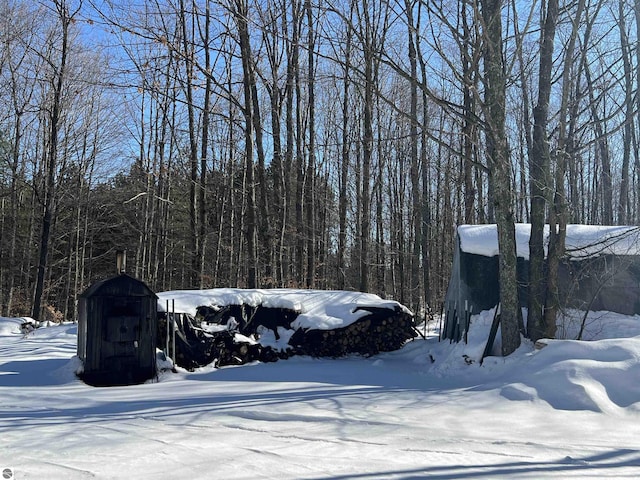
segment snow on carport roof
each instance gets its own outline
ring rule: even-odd
[[[567,225],[566,246],[567,253],[574,258],[580,258],[607,254],[618,255],[640,255],[640,227],[634,226],[602,226],[571,224]],[[460,240],[460,247],[463,252],[490,257],[498,254],[497,230],[495,223],[485,225],[462,225],[458,227],[458,233]],[[517,251],[517,256],[529,260],[529,241],[531,224],[515,224]],[[549,227],[545,225],[545,251],[548,243]]]

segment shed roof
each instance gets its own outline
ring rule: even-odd
[[[157,298],[157,295],[143,282],[126,274],[122,274],[103,280],[96,282],[86,289],[80,296],[82,298],[88,298],[96,296],[108,296],[119,295],[152,297]]]
[[[640,226],[604,226],[569,224],[567,228],[566,243],[566,253],[571,257],[577,259],[602,255],[640,255]],[[484,225],[462,225],[458,227],[461,251],[474,254],[491,257],[499,254],[498,248],[497,229],[495,224],[488,224]],[[531,229],[531,224],[517,223],[515,227],[516,234],[517,256],[529,260],[529,241]],[[544,232],[545,255],[549,237],[549,226],[546,224]]]

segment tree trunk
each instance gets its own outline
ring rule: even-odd
[[[624,70],[625,112],[625,119],[623,131],[623,152],[621,170],[617,223],[623,225],[628,222],[629,214],[629,169],[631,153],[632,135],[634,124],[634,111],[632,69],[632,49],[629,44],[629,40],[627,34],[624,7],[625,3],[623,0],[619,0],[618,9],[621,50]]]
[[[422,202],[420,186],[420,166],[418,152],[418,144],[420,139],[418,135],[418,97],[417,50],[416,45],[418,41],[413,15],[413,1],[405,0],[405,8],[407,16],[408,34],[408,51],[410,66],[410,134],[410,171],[412,192],[412,211],[411,215],[413,230],[413,236],[411,260],[411,272],[410,297],[411,301],[410,308],[417,313],[421,306],[420,284],[421,280],[420,273],[421,264],[420,260],[422,236]]]
[[[485,120],[487,124],[487,144],[489,159],[489,171],[493,205],[498,231],[501,326],[502,338],[502,352],[504,356],[513,353],[520,345],[521,312],[518,297],[515,233],[512,199],[511,173],[505,129],[505,114],[506,82],[502,50],[501,0],[481,0],[485,47],[484,53],[485,67]]]
[[[258,288],[258,273],[257,268],[258,260],[256,240],[256,208],[253,151],[253,117],[255,113],[253,110],[252,63],[248,25],[248,5],[246,0],[234,0],[235,6],[233,13],[237,25],[242,62],[243,74],[244,110],[245,124],[244,133],[245,147],[246,196],[247,200],[246,223],[246,233],[247,255],[246,261],[247,271],[247,288]]]
[[[189,277],[192,286],[199,285],[201,281],[199,277],[200,267],[200,242],[198,226],[198,196],[199,185],[198,172],[199,164],[194,101],[193,92],[195,52],[192,41],[193,37],[192,32],[188,32],[187,17],[184,0],[180,0],[180,24],[186,77],[184,86],[186,97],[186,105],[188,116],[188,124],[189,150],[188,154],[190,170],[189,197],[189,208],[190,230],[189,234],[190,256],[190,268]]]
[[[307,164],[305,202],[306,207],[307,239],[307,246],[306,251],[307,255],[306,282],[306,288],[313,288],[315,283],[316,268],[316,236],[314,202],[315,178],[315,170],[316,166],[315,155],[316,144],[315,139],[316,134],[315,129],[315,44],[314,21],[312,13],[311,0],[306,0],[305,5],[308,27],[308,39],[307,43],[308,55],[308,75],[307,75],[309,111],[309,130],[308,159]]]
[[[207,211],[206,202],[207,162],[210,121],[210,102],[212,90],[212,82],[211,75],[206,75],[204,97],[203,101],[202,122],[201,150],[200,161],[200,173],[198,187],[198,217],[199,231],[198,235],[199,239],[198,246],[199,249],[197,253],[199,266],[199,284],[200,288],[204,288],[205,268],[206,263],[205,258],[206,247]],[[204,47],[205,61],[205,69],[207,72],[211,71],[210,32],[211,15],[210,8],[210,1],[206,0],[205,7],[205,24],[202,39]]]
[[[420,218],[422,223],[420,244],[421,254],[423,301],[426,313],[429,312],[432,304],[431,269],[433,268],[432,263],[431,243],[432,233],[431,210],[431,178],[430,165],[428,159],[428,148],[427,144],[428,134],[427,125],[429,114],[430,103],[428,97],[426,88],[422,88],[422,121],[420,138],[421,142],[420,159],[422,179],[421,212]],[[417,57],[420,67],[422,85],[427,86],[427,71],[425,59],[420,46],[420,42],[416,42],[416,49]],[[418,17],[421,17],[422,7],[422,3],[419,3]]]
[[[571,126],[567,127],[567,122],[569,107],[569,97],[573,82],[570,75],[580,22],[585,4],[585,0],[579,0],[571,34],[567,43],[565,54],[565,61],[563,71],[563,81],[559,115],[558,142],[555,175],[554,195],[550,202],[548,267],[542,328],[540,334],[548,338],[554,338],[556,331],[556,319],[559,308],[559,283],[558,272],[561,260],[565,252],[566,227],[568,219],[565,188],[565,176],[569,154],[569,149],[573,150],[572,130]],[[572,126],[575,119],[574,114],[570,121]]]
[[[286,76],[286,91],[285,95],[286,103],[285,119],[286,133],[286,147],[284,161],[284,171],[288,173],[284,177],[284,183],[288,204],[287,209],[295,214],[296,223],[298,220],[300,204],[298,192],[298,184],[296,180],[296,191],[294,196],[292,183],[296,177],[293,173],[294,169],[294,155],[297,163],[298,158],[297,153],[297,147],[294,143],[297,131],[297,108],[299,104],[298,72],[299,68],[299,33],[301,12],[299,0],[291,0],[291,22],[292,26],[291,37],[288,42]],[[287,265],[283,265],[283,270],[287,271],[287,276],[290,277],[293,269],[293,279],[298,280],[298,274],[295,270],[300,267],[297,261],[299,247],[297,235],[287,242],[291,247],[293,254],[288,256],[286,261]],[[289,220],[285,215],[281,230],[281,237],[284,242]]]
[[[294,37],[296,42],[296,46],[293,51],[294,58],[293,63],[293,77],[295,89],[295,129],[297,141],[295,147],[296,194],[295,195],[295,217],[296,233],[295,256],[295,279],[297,284],[301,286],[304,282],[305,261],[305,246],[304,235],[305,231],[304,218],[305,208],[311,208],[311,205],[305,205],[305,176],[303,143],[304,132],[302,114],[302,89],[300,76],[299,49],[297,45],[300,40],[300,25],[297,21],[301,21],[302,15],[300,11],[300,19],[294,17]]]
[[[347,213],[349,169],[349,158],[350,146],[349,123],[350,118],[349,111],[349,95],[351,60],[351,46],[353,30],[351,26],[353,15],[353,9],[351,6],[349,22],[347,26],[346,39],[346,43],[344,55],[344,73],[342,107],[341,154],[339,192],[339,226],[338,241],[337,264],[337,274],[338,288],[343,290],[347,286],[346,277],[346,265]]]
[[[473,184],[473,175],[474,155],[477,125],[475,99],[476,82],[475,67],[472,62],[473,56],[473,48],[471,36],[471,29],[468,23],[467,0],[462,0],[460,16],[462,21],[462,45],[463,51],[461,56],[463,85],[463,125],[462,130],[463,154],[462,158],[464,181],[464,222],[471,225],[475,220],[474,210],[476,193]]]
[[[371,176],[371,168],[373,153],[373,96],[375,87],[374,80],[374,30],[369,10],[369,0],[362,1],[360,16],[360,21],[364,30],[363,35],[364,88],[362,158],[362,174],[361,209],[360,214],[361,220],[360,243],[360,278],[359,289],[363,292],[369,292],[369,279],[370,261],[369,257],[371,228],[371,218],[370,214],[371,200],[370,188]]]
[[[41,318],[44,287],[49,249],[50,236],[56,210],[56,176],[60,121],[62,106],[62,90],[66,75],[67,57],[69,45],[69,28],[75,14],[71,14],[64,0],[57,0],[55,5],[62,32],[60,48],[60,62],[51,81],[52,85],[52,103],[49,115],[49,129],[48,147],[45,151],[46,175],[45,191],[43,192],[44,202],[44,211],[42,219],[36,283],[31,315],[36,320]]]
[[[530,161],[531,221],[531,231],[529,243],[530,258],[529,267],[529,281],[528,334],[532,341],[536,341],[544,336],[543,306],[545,302],[544,296],[546,291],[544,267],[545,260],[544,243],[545,208],[552,184],[550,177],[550,159],[549,140],[547,131],[549,104],[552,83],[551,82],[555,33],[558,15],[558,0],[548,0],[543,27],[541,31],[541,41],[538,82],[538,100],[533,112],[534,123],[532,148]]]

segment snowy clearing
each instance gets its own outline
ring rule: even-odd
[[[479,363],[492,311],[473,317],[468,344],[450,345],[433,337],[435,325],[429,325],[431,338],[411,341],[401,350],[368,358],[356,356],[336,360],[299,357],[275,363],[162,374],[159,380],[136,386],[99,388],[87,386],[75,378],[76,324],[40,328],[24,337],[19,331],[23,319],[0,319],[0,468],[12,468],[16,479],[80,479],[84,478],[297,479],[544,478],[638,478],[640,468],[640,318],[598,312],[590,314],[586,334],[592,341],[553,340],[540,351],[526,343],[509,358],[487,357],[481,367]],[[564,331],[570,339],[577,327],[567,320]]]

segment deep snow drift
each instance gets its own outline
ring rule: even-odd
[[[411,341],[401,350],[367,358],[356,356],[335,360],[298,357],[275,363],[162,374],[158,380],[137,386],[100,388],[87,386],[75,378],[76,325],[70,324],[39,329],[25,336],[19,332],[21,319],[0,319],[0,468],[12,468],[16,478],[51,479],[99,478],[288,479],[548,478],[638,478],[640,468],[640,318],[597,312],[589,314],[585,337],[591,341],[552,340],[540,351],[526,343],[509,358],[491,357],[478,364],[493,312],[474,315],[467,345],[438,342],[436,325],[427,325],[429,338]],[[580,326],[578,313],[563,322],[561,331],[570,339]]]

